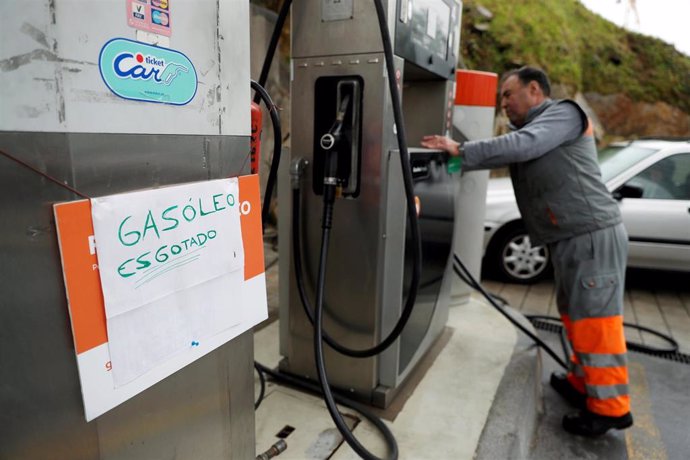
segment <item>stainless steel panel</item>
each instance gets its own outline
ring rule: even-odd
[[[407,78],[409,68],[406,66],[406,79],[403,85],[404,103],[403,108],[406,125],[407,140],[410,147],[419,146],[424,135],[443,133],[450,131],[451,127],[453,87],[455,81],[443,80],[411,80]]]
[[[361,195],[354,199],[336,200],[326,282],[324,329],[338,342],[355,349],[367,348],[376,344],[390,332],[400,317],[403,298],[403,274],[405,247],[406,209],[399,154],[397,150],[390,100],[382,55],[338,56],[340,62],[360,62],[352,65],[321,65],[322,59],[295,59],[292,93],[293,126],[300,126],[292,135],[292,158],[312,159],[315,80],[323,76],[361,76],[364,83]],[[381,400],[376,394],[382,387],[397,387],[439,334],[446,321],[448,290],[445,281],[440,288],[441,298],[437,303],[436,297],[424,308],[421,295],[419,309],[413,316],[402,343],[398,341],[380,356],[364,360],[345,357],[326,347],[326,360],[330,383],[335,386],[354,391],[360,398],[371,401]],[[281,307],[281,316],[287,324],[281,327],[281,333],[290,337],[281,339],[282,368],[286,371],[316,379],[313,354],[312,327],[303,311],[297,291],[292,256],[282,265],[281,303],[290,305]],[[322,198],[312,192],[312,174],[308,167],[304,174],[301,190],[301,237],[303,252],[304,278],[309,298],[313,303],[321,235]],[[281,203],[286,207],[281,214],[281,251],[290,250],[291,222],[288,186],[281,187]],[[452,219],[450,232],[446,232],[448,247],[452,239]],[[396,64],[402,71],[402,61],[396,58]],[[446,81],[439,85],[445,95]],[[452,202],[452,189],[447,198]]]
[[[429,164],[428,176],[415,179],[414,195],[420,198],[421,212],[419,219],[420,233],[422,241],[422,270],[418,294],[413,311],[399,340],[383,353],[379,362],[379,384],[377,405],[387,405],[394,396],[396,389],[405,379],[441,333],[447,321],[450,287],[454,275],[450,258],[453,241],[453,231],[455,222],[454,185],[457,177],[446,172],[446,164],[435,157]],[[386,181],[389,196],[398,198],[388,201],[387,219],[389,223],[388,240],[405,239],[404,263],[405,273],[398,273],[397,267],[401,265],[401,251],[387,251],[384,257],[387,299],[382,305],[385,315],[392,315],[391,321],[397,321],[401,308],[391,308],[390,299],[397,299],[400,295],[404,279],[404,293],[408,291],[411,278],[412,259],[409,230],[401,234],[389,229],[406,228],[407,224],[404,210],[405,202],[398,197],[404,194],[397,151],[392,153],[392,163]],[[413,160],[413,167],[418,161],[419,155],[415,150],[425,154],[419,149],[411,149],[410,153]]]
[[[99,54],[102,46],[112,38],[136,39],[136,29],[128,26],[126,12],[127,1],[119,0],[86,1],[82,0],[0,1],[0,131],[148,133],[224,135],[250,136],[249,33],[249,2],[204,0],[170,2],[171,24],[170,48],[185,53],[195,67],[199,82],[196,95],[189,104],[181,106],[125,100],[112,93],[103,82],[98,65]]]
[[[110,458],[142,459],[171,457],[188,458],[254,458],[252,345],[251,332],[247,333],[90,423],[85,421],[51,204],[76,198],[69,192],[0,155],[0,308],[0,425],[0,458],[49,458],[53,459]],[[225,177],[248,171],[243,152],[249,152],[249,139],[244,137],[167,136],[132,136],[44,133],[0,133],[0,148],[92,196],[185,181]]]
[[[413,168],[419,164],[427,164],[428,170],[425,176],[416,178],[414,192],[420,201],[420,213],[418,219],[422,244],[423,262],[418,294],[413,312],[401,336],[400,342],[399,365],[401,375],[410,369],[414,363],[415,355],[426,350],[421,346],[427,336],[431,335],[435,338],[440,331],[431,329],[433,318],[442,310],[447,312],[447,296],[442,295],[442,285],[450,273],[455,211],[454,194],[454,180],[458,179],[446,171],[446,159],[437,157],[430,160],[425,159],[420,162],[414,151],[411,152]],[[412,263],[411,248],[411,236],[407,236],[408,246],[406,253],[406,273],[406,285],[410,284]]]
[[[322,6],[321,10],[322,12],[321,21],[333,21],[346,19],[350,19],[353,17],[354,9],[353,0],[322,0]]]
[[[360,64],[319,66],[320,59],[295,60],[294,65],[295,72],[292,87],[292,108],[293,126],[301,126],[300,130],[293,130],[291,150],[292,157],[304,157],[311,160],[313,140],[314,86],[317,78],[323,76],[358,75],[363,78],[362,170],[360,196],[352,200],[336,200],[326,283],[325,330],[340,343],[358,349],[370,347],[376,343],[380,334],[380,310],[377,306],[381,299],[380,267],[383,248],[383,202],[381,185],[382,169],[387,165],[387,153],[394,138],[392,118],[383,108],[389,107],[387,85],[384,75],[382,54],[343,56],[340,60],[345,63],[356,61]],[[321,197],[312,194],[311,170],[307,169],[302,188],[302,240],[304,244],[304,276],[307,290],[313,300],[321,234]],[[314,377],[311,325],[305,319],[296,289],[290,288],[290,300],[289,331],[293,339],[286,354],[291,372]],[[344,357],[327,348],[326,358],[332,383],[366,393],[377,384],[373,359],[357,360]]]
[[[291,158],[304,158],[313,163],[315,89],[317,78],[328,76],[357,76],[363,78],[362,146],[360,195],[353,199],[336,200],[326,280],[324,328],[336,341],[354,349],[370,348],[386,337],[399,319],[402,307],[406,221],[405,200],[392,110],[379,29],[373,1],[355,1],[353,18],[314,21],[329,15],[322,10],[325,0],[309,0],[292,5],[292,57],[291,113],[292,119]],[[352,391],[361,399],[384,405],[441,331],[446,322],[449,285],[444,279],[440,286],[440,301],[414,316],[411,327],[416,333],[403,339],[413,345],[401,348],[400,340],[379,356],[365,360],[348,358],[325,348],[328,375],[331,385]],[[296,286],[292,255],[286,260],[286,251],[291,252],[291,190],[285,184],[280,188],[281,292],[281,368],[286,371],[316,379],[313,354],[312,327],[302,309]],[[451,115],[449,103],[453,84],[419,67],[409,66],[400,57],[395,57],[396,77],[402,88],[408,140],[411,146],[417,145],[423,134],[446,131]],[[307,168],[302,181],[301,215],[304,278],[309,298],[313,303],[321,235],[322,198],[313,193],[311,168]],[[384,1],[389,29],[394,42],[397,1]]]
[[[352,19],[347,19],[336,21],[322,21],[322,0],[306,0],[293,3],[291,15],[292,30],[300,33],[292,33],[292,57],[295,59],[311,57],[345,55],[383,52],[383,47],[375,7],[373,1],[354,0],[354,13]],[[384,8],[387,13],[388,23],[391,36],[394,36],[396,0],[382,0]]]
[[[241,460],[254,457],[253,356],[253,333],[248,331],[226,344],[164,380],[152,388],[97,419],[100,458],[104,460],[119,460],[164,458],[209,459],[232,459]]]

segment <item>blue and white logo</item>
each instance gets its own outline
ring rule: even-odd
[[[196,72],[192,63],[183,53],[173,50],[149,45],[127,39],[115,38],[106,43],[101,50],[99,58],[99,68],[104,82],[113,93],[123,98],[141,101],[154,102],[177,105],[185,105],[193,99],[196,93],[198,81]]]

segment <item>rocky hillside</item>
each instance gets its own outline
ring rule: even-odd
[[[555,84],[555,96],[575,97],[588,104],[600,122],[600,136],[608,138],[651,136],[690,136],[690,58],[661,40],[627,31],[589,11],[577,0],[464,0],[462,32],[462,55],[466,68],[491,71],[499,73],[526,64],[538,65],[547,71]]]

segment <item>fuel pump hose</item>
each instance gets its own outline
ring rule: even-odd
[[[498,304],[498,300],[506,306],[508,302],[495,295],[488,292],[481,285],[473,276],[457,255],[453,253],[454,263],[453,268],[456,274],[468,285],[479,292],[486,298],[489,303],[519,329],[529,337],[548,354],[560,365],[566,370],[568,367],[564,360],[559,357],[556,352],[537,336],[526,328],[507,312],[505,308]],[[668,347],[664,348],[652,346],[631,341],[626,341],[626,345],[629,350],[636,351],[656,355],[672,354],[678,352],[679,347],[677,341],[670,336],[661,332],[647,327],[624,322],[623,326],[634,329],[653,335],[669,343]],[[535,315],[524,315],[527,319],[533,322],[536,320],[544,320],[562,323],[561,319],[553,316]],[[566,347],[563,342],[564,353]],[[565,360],[569,359],[566,355]]]

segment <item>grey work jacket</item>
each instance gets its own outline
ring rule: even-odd
[[[465,155],[465,169],[482,169],[505,165],[509,166],[518,206],[533,244],[551,243],[585,233],[615,225],[621,222],[621,215],[617,204],[602,181],[593,136],[588,129],[589,122],[584,112],[575,102],[568,100],[555,101],[550,99],[529,111],[525,124],[514,132],[493,139],[469,142],[464,145]]]

